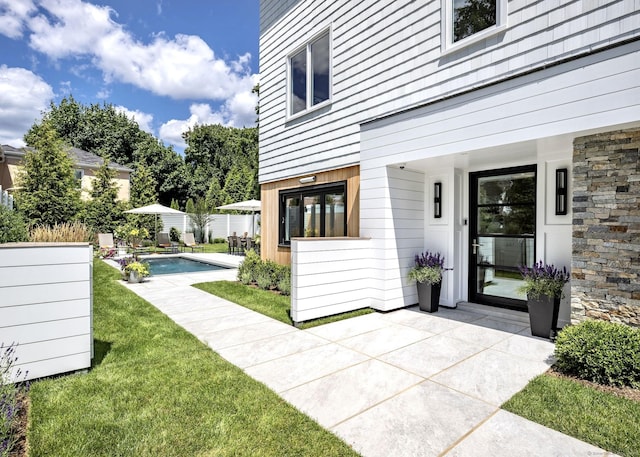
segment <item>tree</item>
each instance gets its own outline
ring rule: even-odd
[[[134,208],[150,205],[157,202],[157,197],[155,181],[149,170],[145,165],[140,165],[132,177],[131,182],[131,188],[130,205]],[[127,217],[129,223],[138,228],[143,227],[149,231],[151,238],[156,239],[156,234],[155,229],[157,224],[158,230],[162,230],[162,220],[158,221],[156,215],[134,214],[129,214]]]
[[[27,227],[25,222],[18,211],[10,209],[0,203],[0,243],[18,242],[27,241],[29,236]]]
[[[124,222],[124,214],[123,216],[124,205],[117,200],[118,192],[118,187],[114,180],[116,176],[116,171],[108,167],[109,160],[104,160],[102,164],[96,173],[96,176],[92,183],[91,195],[92,199],[86,203],[85,223],[91,227],[98,233],[113,233],[116,227]]]
[[[191,198],[187,201],[186,211],[189,217],[194,236],[197,242],[202,242],[206,241],[205,239],[206,226],[213,219],[210,208],[208,207],[205,199],[202,198],[195,200],[195,204]]]
[[[185,151],[185,165],[189,174],[191,184],[189,197],[195,199],[206,195],[211,186],[211,181],[216,179],[221,189],[224,189],[227,176],[233,168],[239,169],[253,177],[250,181],[252,187],[248,189],[249,198],[259,198],[259,187],[257,183],[258,161],[258,128],[248,128],[240,129],[215,125],[194,126],[185,133],[184,137],[188,145]]]
[[[24,138],[33,149],[26,152],[24,159],[24,166],[19,175],[19,184],[22,188],[17,194],[18,207],[30,226],[39,225],[51,225],[75,220],[81,207],[80,190],[75,177],[73,161],[65,151],[63,144],[54,128],[47,122],[42,122],[34,132],[34,136]]]

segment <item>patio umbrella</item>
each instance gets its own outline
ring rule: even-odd
[[[243,201],[220,206],[217,207],[217,209],[224,210],[249,211],[252,213],[252,236],[255,236],[255,231],[254,216],[255,212],[261,212],[261,201],[253,199],[251,200]]]
[[[159,214],[179,214],[184,215],[185,213],[181,211],[168,207],[156,203],[156,204],[149,205],[125,211],[125,213],[136,214],[155,214],[155,230],[156,242],[158,237],[157,226],[157,218]]]

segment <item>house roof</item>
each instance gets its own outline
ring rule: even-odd
[[[103,158],[93,153],[79,149],[79,148],[72,147],[67,149],[67,153],[74,161],[77,167],[96,169],[100,167],[104,161]],[[23,158],[26,152],[34,149],[30,147],[16,148],[9,145],[0,145],[0,156]],[[109,162],[108,167],[117,171],[132,172],[132,169],[114,162]]]

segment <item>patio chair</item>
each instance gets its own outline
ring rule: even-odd
[[[112,233],[99,233],[98,236],[98,244],[99,248],[110,249],[115,248],[115,245]]]
[[[158,244],[157,242],[158,247],[163,249],[165,253],[166,252],[173,252],[174,248],[173,249],[173,245],[170,240],[169,234],[164,232],[160,232],[159,234],[158,232]]]
[[[195,238],[193,233],[189,232],[185,232],[183,236],[183,244],[184,242],[183,250],[187,248],[190,248],[192,253],[196,250],[204,250],[204,246],[200,245],[199,245],[195,242]]]
[[[233,235],[228,237],[228,253],[231,254],[235,254],[240,248],[240,240],[238,236]]]

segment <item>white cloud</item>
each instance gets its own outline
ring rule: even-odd
[[[255,107],[258,101],[256,95],[249,91],[245,91],[237,94],[228,100],[221,106],[218,111],[213,111],[212,107],[208,104],[192,104],[190,107],[190,116],[185,120],[172,119],[162,125],[159,131],[159,137],[164,141],[180,148],[184,148],[187,146],[182,136],[183,133],[196,125],[218,124],[226,126],[237,127],[248,127],[255,126],[256,115],[255,112]]]
[[[35,9],[32,0],[0,0],[0,34],[6,35],[10,38],[15,39],[22,37],[24,29],[24,22]]]
[[[52,88],[37,75],[28,70],[21,68],[11,68],[1,64],[0,69],[0,144],[9,144],[15,147],[19,147],[24,145],[22,138],[35,121],[40,119],[42,111],[48,108],[49,103],[54,95]]]
[[[149,133],[154,134],[152,126],[153,116],[152,114],[145,113],[138,110],[130,110],[123,106],[116,106],[115,109],[120,112],[125,114],[129,119],[135,120],[141,129]]]
[[[252,56],[247,53],[230,62],[216,56],[207,43],[198,36],[180,34],[170,39],[161,33],[154,36],[150,43],[142,43],[114,19],[118,14],[109,6],[98,6],[78,0],[40,0],[40,10],[24,7],[14,6],[13,0],[0,0],[12,17],[19,21],[18,25],[6,27],[5,35],[14,34],[24,26],[29,32],[29,43],[32,48],[55,60],[69,57],[90,59],[92,65],[101,69],[106,83],[116,81],[131,84],[159,95],[180,99],[207,100],[228,100],[238,93],[252,89],[254,77],[250,73],[249,63]]]

